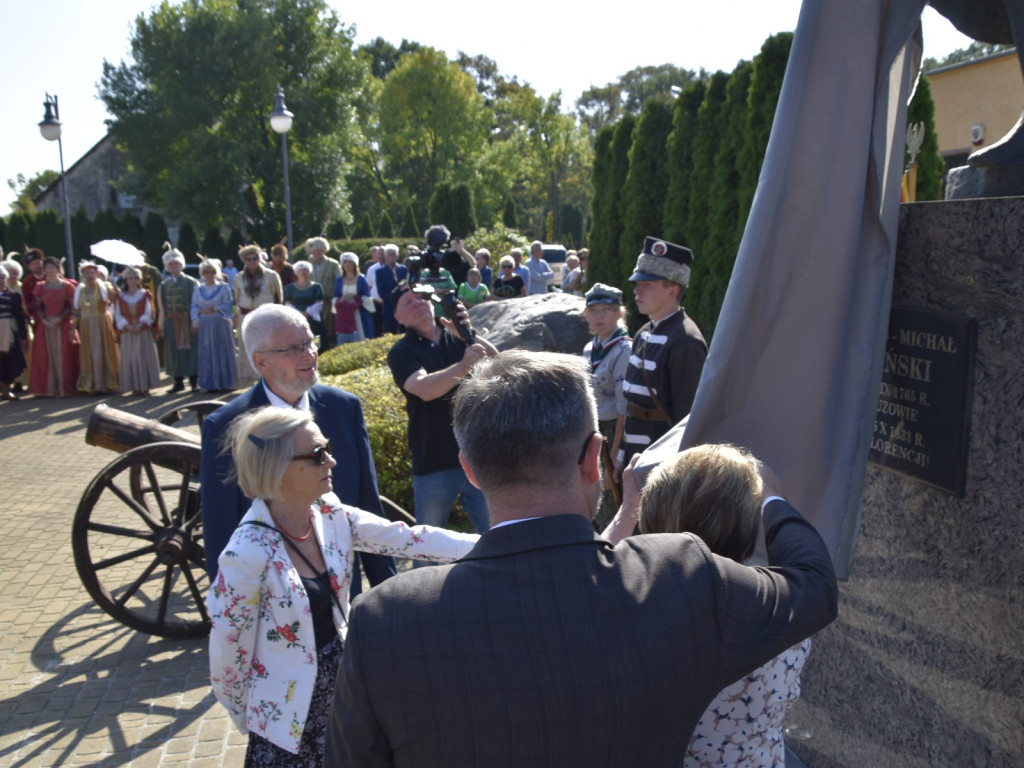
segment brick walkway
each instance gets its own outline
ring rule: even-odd
[[[88,484],[116,454],[84,443],[85,425],[95,405],[101,402],[152,419],[171,407],[205,398],[157,395],[145,399],[121,396],[54,399],[25,398],[15,402],[0,402],[0,647],[0,765],[13,767],[186,765],[199,768],[242,766],[247,737],[238,734],[209,690],[206,640],[163,640],[127,628],[96,607],[80,582],[72,556],[71,525],[78,503]]]

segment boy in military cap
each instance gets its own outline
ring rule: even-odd
[[[628,402],[622,445],[616,465],[616,476],[634,455],[640,453],[689,413],[707,354],[707,345],[698,327],[686,314],[681,305],[689,280],[693,254],[688,248],[648,236],[634,271],[629,280],[635,283],[634,291],[638,310],[649,317],[650,322],[643,326],[634,339],[623,389]]]

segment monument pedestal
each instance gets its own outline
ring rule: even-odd
[[[931,768],[935,766],[1024,766],[1024,356],[1024,198],[993,198],[904,205],[901,210],[893,305],[901,308],[966,314],[975,320],[977,329],[964,498],[874,465],[868,465],[860,538],[849,581],[841,584],[839,620],[816,636],[803,678],[803,695],[789,713],[787,745],[811,768]]]

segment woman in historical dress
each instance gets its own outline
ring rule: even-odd
[[[342,504],[332,490],[331,468],[336,464],[329,445],[307,411],[272,406],[246,412],[232,423],[228,437],[240,489],[254,501],[218,559],[218,574],[207,595],[210,618],[210,680],[214,692],[240,730],[250,736],[244,765],[280,768],[322,766],[335,679],[347,630],[349,592],[356,550],[446,563],[467,554],[479,537],[426,526],[409,527]]]
[[[367,339],[374,336],[372,318],[365,307],[370,294],[369,285],[366,279],[359,271],[359,260],[356,254],[347,251],[341,255],[341,275],[335,282],[333,293],[335,312],[336,345]],[[390,302],[390,296],[385,298]]]
[[[173,394],[184,391],[184,378],[188,377],[192,392],[197,391],[198,366],[196,349],[191,335],[191,299],[197,281],[183,272],[185,261],[183,254],[166,243],[162,260],[169,277],[161,281],[158,296],[159,315],[163,324],[162,334],[164,339],[164,364],[166,373],[174,379],[174,384],[169,392]]]
[[[75,288],[72,283],[61,276],[59,260],[47,256],[43,261],[44,280],[35,284],[33,300],[34,331],[30,386],[29,392],[34,395],[63,397],[75,394],[79,368],[79,350],[78,339],[72,324],[72,316]]]
[[[142,288],[142,276],[140,271],[133,267],[126,267],[120,275],[125,287],[118,293],[114,308],[114,317],[119,336],[121,358],[120,363],[120,387],[123,392],[130,392],[134,395],[149,395],[149,390],[160,385],[160,373],[154,336],[155,322],[154,299],[149,290]]]
[[[28,343],[26,318],[22,308],[22,299],[19,291],[8,285],[8,272],[5,265],[0,264],[0,399],[9,400],[17,399],[11,390],[11,385],[26,367],[25,359]]]
[[[78,331],[80,342],[79,351],[80,371],[76,388],[81,392],[92,394],[117,391],[119,384],[120,356],[115,336],[112,314],[110,308],[115,296],[111,286],[101,276],[96,264],[83,261],[79,269],[82,280],[76,288],[74,297],[73,322]]]
[[[235,278],[233,290],[238,312],[235,318],[236,327],[240,327],[243,316],[260,306],[271,303],[283,304],[283,292],[281,280],[277,273],[265,265],[267,256],[257,244],[250,244],[239,249],[239,256],[243,263],[243,269]],[[252,366],[241,342],[238,346],[237,365],[239,386],[248,386],[256,382],[260,378]]]
[[[214,258],[200,262],[199,270],[201,281],[194,289],[191,305],[191,317],[193,330],[198,348],[198,365],[199,387],[212,392],[230,391],[236,388],[236,363],[232,321],[234,304],[229,283],[221,279],[220,262]]]
[[[285,304],[292,307],[303,314],[313,334],[318,337],[322,336],[324,329],[322,318],[324,291],[323,287],[312,280],[313,265],[308,261],[298,261],[293,266],[296,277],[295,281],[285,286],[283,292]]]
[[[742,563],[753,553],[760,526],[764,488],[759,461],[747,451],[725,444],[707,444],[688,449],[652,470],[641,493],[630,469],[623,476],[623,506],[603,536],[614,543],[631,534],[637,524],[641,533],[691,533],[699,536],[713,553]],[[692,735],[683,764],[684,768],[713,768],[721,765],[742,768],[780,768],[786,764],[782,725],[786,711],[800,695],[800,678],[811,644],[809,637],[722,690],[706,709]]]
[[[30,315],[27,303],[24,297],[22,277],[24,271],[21,265],[14,258],[19,256],[18,252],[9,252],[1,265],[7,270],[7,290],[17,292],[21,297],[22,310],[26,320],[26,327],[28,334],[27,345],[31,343]],[[20,375],[16,378],[11,386],[11,393],[17,393],[28,390],[30,372],[29,368],[30,351],[25,351],[25,368]]]
[[[293,283],[297,279],[293,266],[288,262],[289,256],[289,250],[283,242],[271,246],[269,267],[279,276],[283,288]]]

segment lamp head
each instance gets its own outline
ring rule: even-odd
[[[51,141],[56,141],[61,137],[62,125],[58,117],[57,103],[56,96],[51,97],[48,93],[44,102],[45,113],[43,120],[38,124],[40,132],[44,139]]]
[[[288,132],[292,126],[294,115],[285,107],[284,100],[284,92],[282,87],[278,85],[275,100],[275,106],[269,117],[271,126],[274,131],[280,134],[284,134]]]

